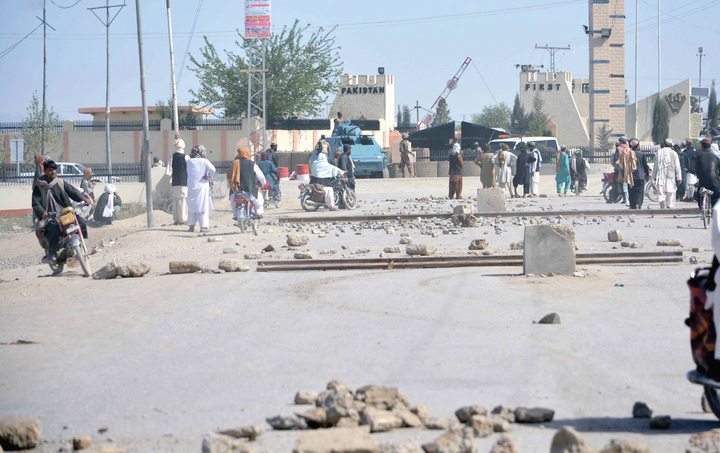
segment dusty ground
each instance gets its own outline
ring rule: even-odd
[[[685,282],[694,266],[686,263],[691,255],[709,263],[711,252],[691,253],[692,247],[710,248],[710,234],[697,215],[633,217],[621,205],[606,205],[598,196],[600,175],[592,175],[590,191],[582,197],[512,200],[509,207],[518,211],[548,209],[548,220],[575,225],[580,251],[613,251],[618,245],[607,242],[607,230],[618,228],[645,250],[655,250],[658,238],[682,239],[686,264],[661,266],[582,267],[586,277],[523,277],[516,268],[357,272],[257,273],[252,259],[250,274],[167,275],[169,260],[197,260],[215,267],[221,258],[238,258],[272,244],[278,251],[262,258],[292,258],[283,237],[295,228],[275,223],[279,215],[301,215],[296,182],[283,183],[284,206],[269,209],[259,236],[241,235],[231,221],[228,201],[217,201],[210,235],[191,234],[183,227],[171,226],[171,216],[155,211],[156,229],[145,229],[144,215],[90,231],[91,263],[95,269],[114,259],[151,262],[153,271],[142,279],[92,281],[81,277],[78,267],[52,278],[48,266],[38,264],[41,250],[31,232],[0,235],[0,344],[29,339],[33,345],[0,345],[0,414],[40,415],[48,444],[41,451],[56,451],[75,435],[91,435],[96,441],[111,438],[128,451],[199,451],[202,435],[215,428],[262,422],[266,417],[302,409],[290,405],[296,389],[321,390],[327,381],[338,378],[353,387],[371,383],[396,386],[413,402],[424,402],[431,415],[450,417],[456,408],[468,404],[553,407],[556,421],[543,426],[516,427],[511,435],[523,452],[547,452],[553,433],[564,424],[574,426],[598,449],[614,438],[637,439],[659,451],[682,451],[691,434],[719,426],[715,417],[700,410],[701,387],[688,383],[683,374],[693,368],[687,328],[688,295]],[[442,254],[465,254],[472,238],[486,238],[495,254],[508,254],[510,242],[522,239],[523,227],[508,220],[497,235],[494,225],[459,230],[457,234],[421,235],[415,224],[394,225],[394,235],[352,224],[298,225],[312,238],[306,249],[326,252],[328,258],[346,256],[377,256],[385,246],[397,246],[401,232],[409,232],[416,242],[434,243]],[[414,198],[445,195],[446,179],[359,180],[359,213],[445,211],[458,202],[439,200],[416,202]],[[645,401],[659,414],[670,414],[675,421],[669,431],[649,431],[645,421],[630,418],[634,401]],[[257,445],[258,451],[290,452],[299,433],[269,432]],[[432,439],[440,432],[399,429],[378,439]],[[557,219],[554,211],[609,208],[607,216]],[[560,313],[562,325],[544,326],[531,323],[549,312]],[[465,196],[474,196],[479,178],[465,178]],[[552,177],[543,177],[541,192],[554,193]],[[480,452],[488,451],[495,438],[477,440]],[[223,254],[225,248],[237,248],[238,254]],[[110,428],[103,436],[97,432],[102,425]],[[223,239],[209,244],[208,237]]]

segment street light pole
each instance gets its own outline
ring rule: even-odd
[[[173,45],[172,23],[171,18],[170,0],[166,0],[168,25],[168,31],[171,67],[172,88],[173,108],[174,122],[175,136],[176,140],[179,139],[179,125],[178,112],[177,93],[175,73],[175,69]]]
[[[699,56],[699,76],[698,87],[702,87],[702,60],[703,56],[705,56],[703,53],[703,47],[699,47],[697,56]]]
[[[149,123],[146,96],[143,49],[142,27],[140,7],[140,0],[136,0],[136,6],[137,28],[139,56],[140,81],[142,108],[143,126],[142,165],[145,177],[146,206],[147,210],[147,227],[150,228],[154,227],[153,203],[153,195],[149,148]]]
[[[42,155],[46,157],[46,116],[47,118],[46,109],[46,89],[47,85],[46,80],[47,52],[47,46],[46,33],[47,29],[46,16],[46,6],[47,0],[44,0],[43,9],[43,54],[44,58],[43,71],[43,88],[42,111]]]

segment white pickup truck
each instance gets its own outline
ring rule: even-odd
[[[56,162],[58,169],[57,176],[70,183],[75,185],[79,185],[83,177],[84,172],[86,168],[84,165],[76,163],[64,162]],[[23,173],[21,176],[23,182],[31,183],[35,173]],[[93,175],[92,180],[104,183],[108,183],[108,176],[97,176]],[[109,179],[114,183],[122,182],[122,178],[115,176]]]

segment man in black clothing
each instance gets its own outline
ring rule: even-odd
[[[637,161],[636,168],[633,172],[634,185],[629,190],[628,198],[629,196],[630,209],[641,209],[644,201],[644,193],[645,181],[651,178],[651,174],[645,155],[639,149],[640,144],[638,139],[632,138],[629,143],[631,151],[635,153]]]
[[[60,227],[57,219],[49,218],[49,214],[59,214],[62,209],[72,205],[71,199],[77,202],[84,201],[90,205],[94,204],[88,194],[82,192],[71,184],[65,184],[57,175],[57,166],[55,162],[47,159],[44,163],[44,176],[40,177],[34,185],[32,195],[32,206],[34,214],[38,219],[37,226],[47,243],[46,255],[42,262],[48,262],[56,255],[60,234]],[[84,238],[88,238],[86,225],[82,217],[77,216]]]
[[[704,188],[712,191],[711,202],[713,207],[720,197],[720,164],[717,157],[711,151],[711,145],[712,143],[710,138],[705,138],[701,141],[702,149],[698,156],[694,161],[695,168],[698,181],[698,189]],[[698,205],[702,210],[702,198],[699,194],[699,189],[697,196]]]
[[[276,168],[279,168],[279,157],[277,154],[277,147],[278,147],[277,143],[273,142],[270,144],[270,148],[266,151],[268,154],[270,158],[270,160]]]
[[[343,154],[339,158],[339,168],[347,173],[348,181],[348,185],[351,189],[355,190],[354,165],[351,158],[351,145],[344,145]]]
[[[697,148],[695,148],[692,140],[687,139],[685,143],[685,147],[682,154],[687,156],[688,166],[685,171],[687,175],[686,180],[686,195],[685,200],[690,201],[694,199],[695,189],[695,185],[697,182],[695,159],[699,156],[700,152]]]

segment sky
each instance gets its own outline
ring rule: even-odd
[[[516,64],[550,65],[548,51],[534,49],[535,44],[572,47],[556,54],[557,71],[572,72],[575,78],[588,78],[588,44],[582,26],[588,23],[588,0],[481,0],[415,0],[411,2],[368,0],[360,3],[298,0],[272,0],[272,22],[276,32],[298,20],[303,24],[329,29],[338,25],[334,32],[347,75],[375,74],[378,67],[395,76],[396,105],[419,105],[429,108],[468,56],[473,60],[448,100],[451,116],[456,121],[468,120],[485,106],[503,102],[511,106],[520,84]],[[90,116],[77,113],[79,108],[105,106],[105,27],[87,8],[106,5],[103,0],[47,0],[47,28],[47,102],[62,119],[90,120]],[[19,41],[41,23],[43,0],[0,0],[0,121],[21,121],[34,93],[42,94],[43,51],[42,26],[18,45]],[[720,78],[720,33],[716,19],[720,14],[720,0],[661,0],[662,82],[663,89],[688,78],[698,86],[698,47],[704,47],[702,86],[708,87],[713,78]],[[235,48],[236,30],[242,26],[244,10],[242,0],[171,0],[179,104],[186,105],[192,98],[189,89],[198,88],[194,73],[187,69],[186,51],[198,56],[205,34],[218,50]],[[110,0],[111,6],[127,2],[110,27],[110,106],[141,106],[135,0]],[[165,2],[161,0],[141,0],[148,104],[171,97],[170,63]],[[656,0],[639,0],[639,99],[657,92],[657,28],[658,4]],[[626,79],[628,94],[634,101],[635,0],[626,0]],[[105,9],[95,10],[103,17]],[[195,35],[190,33],[196,20]],[[4,51],[17,43],[11,52]]]

